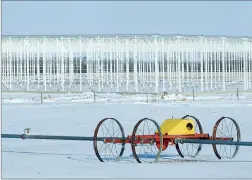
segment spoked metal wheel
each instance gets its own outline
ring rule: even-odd
[[[240,130],[239,126],[235,120],[229,117],[221,117],[216,123],[214,127],[212,136],[212,140],[221,140],[226,141],[224,140],[229,140],[237,142],[241,140]],[[239,146],[237,145],[220,145],[212,144],[214,152],[218,159],[224,159],[222,158],[230,159],[234,158],[238,152],[239,148]]]
[[[101,162],[108,161],[119,161],[124,152],[125,146],[125,135],[124,130],[122,126],[119,121],[113,118],[105,118],[99,122],[95,130],[93,144],[95,153],[97,157]],[[114,141],[117,140],[117,142]]]
[[[145,118],[138,121],[133,130],[131,142],[131,144],[133,155],[137,162],[141,163],[144,162],[148,162],[150,163],[157,162],[160,157],[162,150],[163,142],[163,138],[160,127],[159,126],[157,122],[151,119]]]
[[[183,159],[185,156],[193,158],[197,156],[201,150],[202,149],[202,145],[200,144],[179,144],[179,143],[175,145],[178,153]],[[180,119],[193,119],[194,121],[194,123],[195,135],[199,134],[203,134],[203,129],[200,122],[196,117],[188,115],[185,116]]]

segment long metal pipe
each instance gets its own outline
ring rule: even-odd
[[[175,144],[181,143],[181,144],[185,143],[196,144],[213,144],[224,145],[228,145],[245,146],[252,146],[252,142],[239,141],[223,140],[209,140],[193,139],[178,138],[174,138],[176,139],[174,140]]]
[[[18,134],[1,134],[1,138],[24,139],[39,139],[56,140],[62,140],[79,141],[94,141],[94,137],[75,136],[64,136],[46,135],[36,135]],[[97,141],[104,141],[104,139],[109,138],[118,140],[122,140],[122,138],[114,137],[97,137]]]
[[[38,139],[57,140],[61,140],[80,141],[94,141],[94,137],[74,136],[65,136],[45,135],[37,135],[17,134],[1,134],[1,138],[23,139]],[[176,144],[181,143],[181,144],[185,143],[196,144],[209,144],[228,145],[249,146],[252,146],[252,142],[239,141],[223,140],[209,140],[193,139],[179,138],[175,138],[174,143]],[[109,138],[116,140],[125,140],[125,139],[117,137],[97,137],[96,141],[104,141],[104,139]]]

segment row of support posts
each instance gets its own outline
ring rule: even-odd
[[[96,37],[3,37],[2,48],[3,52],[2,59],[2,81],[3,91],[75,91],[118,92],[147,92],[151,93],[168,92],[184,92],[193,90],[200,92],[236,90],[237,86],[242,87],[244,91],[252,90],[252,39],[248,38],[228,38],[224,37],[214,38],[207,37],[159,36],[131,36],[101,37]]]

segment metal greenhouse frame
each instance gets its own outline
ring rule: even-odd
[[[3,91],[71,91],[82,92],[86,91],[107,92],[147,92],[151,93],[168,92],[185,92],[193,90],[202,92],[213,91],[223,91],[232,90],[237,87],[241,88],[245,91],[252,89],[252,38],[232,37],[217,37],[162,35],[95,35],[91,36],[4,36],[2,40],[2,87]]]

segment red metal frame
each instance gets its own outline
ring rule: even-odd
[[[174,143],[174,139],[177,138],[194,139],[211,139],[211,136],[208,134],[197,134],[198,133],[194,134],[178,135],[163,135],[163,144],[168,144],[173,145]],[[158,144],[160,141],[160,136],[157,134],[153,134],[155,135],[136,135],[135,138],[134,144],[148,144],[152,142],[154,140]],[[122,143],[123,140],[118,138],[107,138],[103,140],[106,143]],[[124,141],[124,143],[131,143],[132,136],[127,136],[127,137]],[[224,137],[217,137],[214,139],[219,140],[229,140],[233,138]]]

